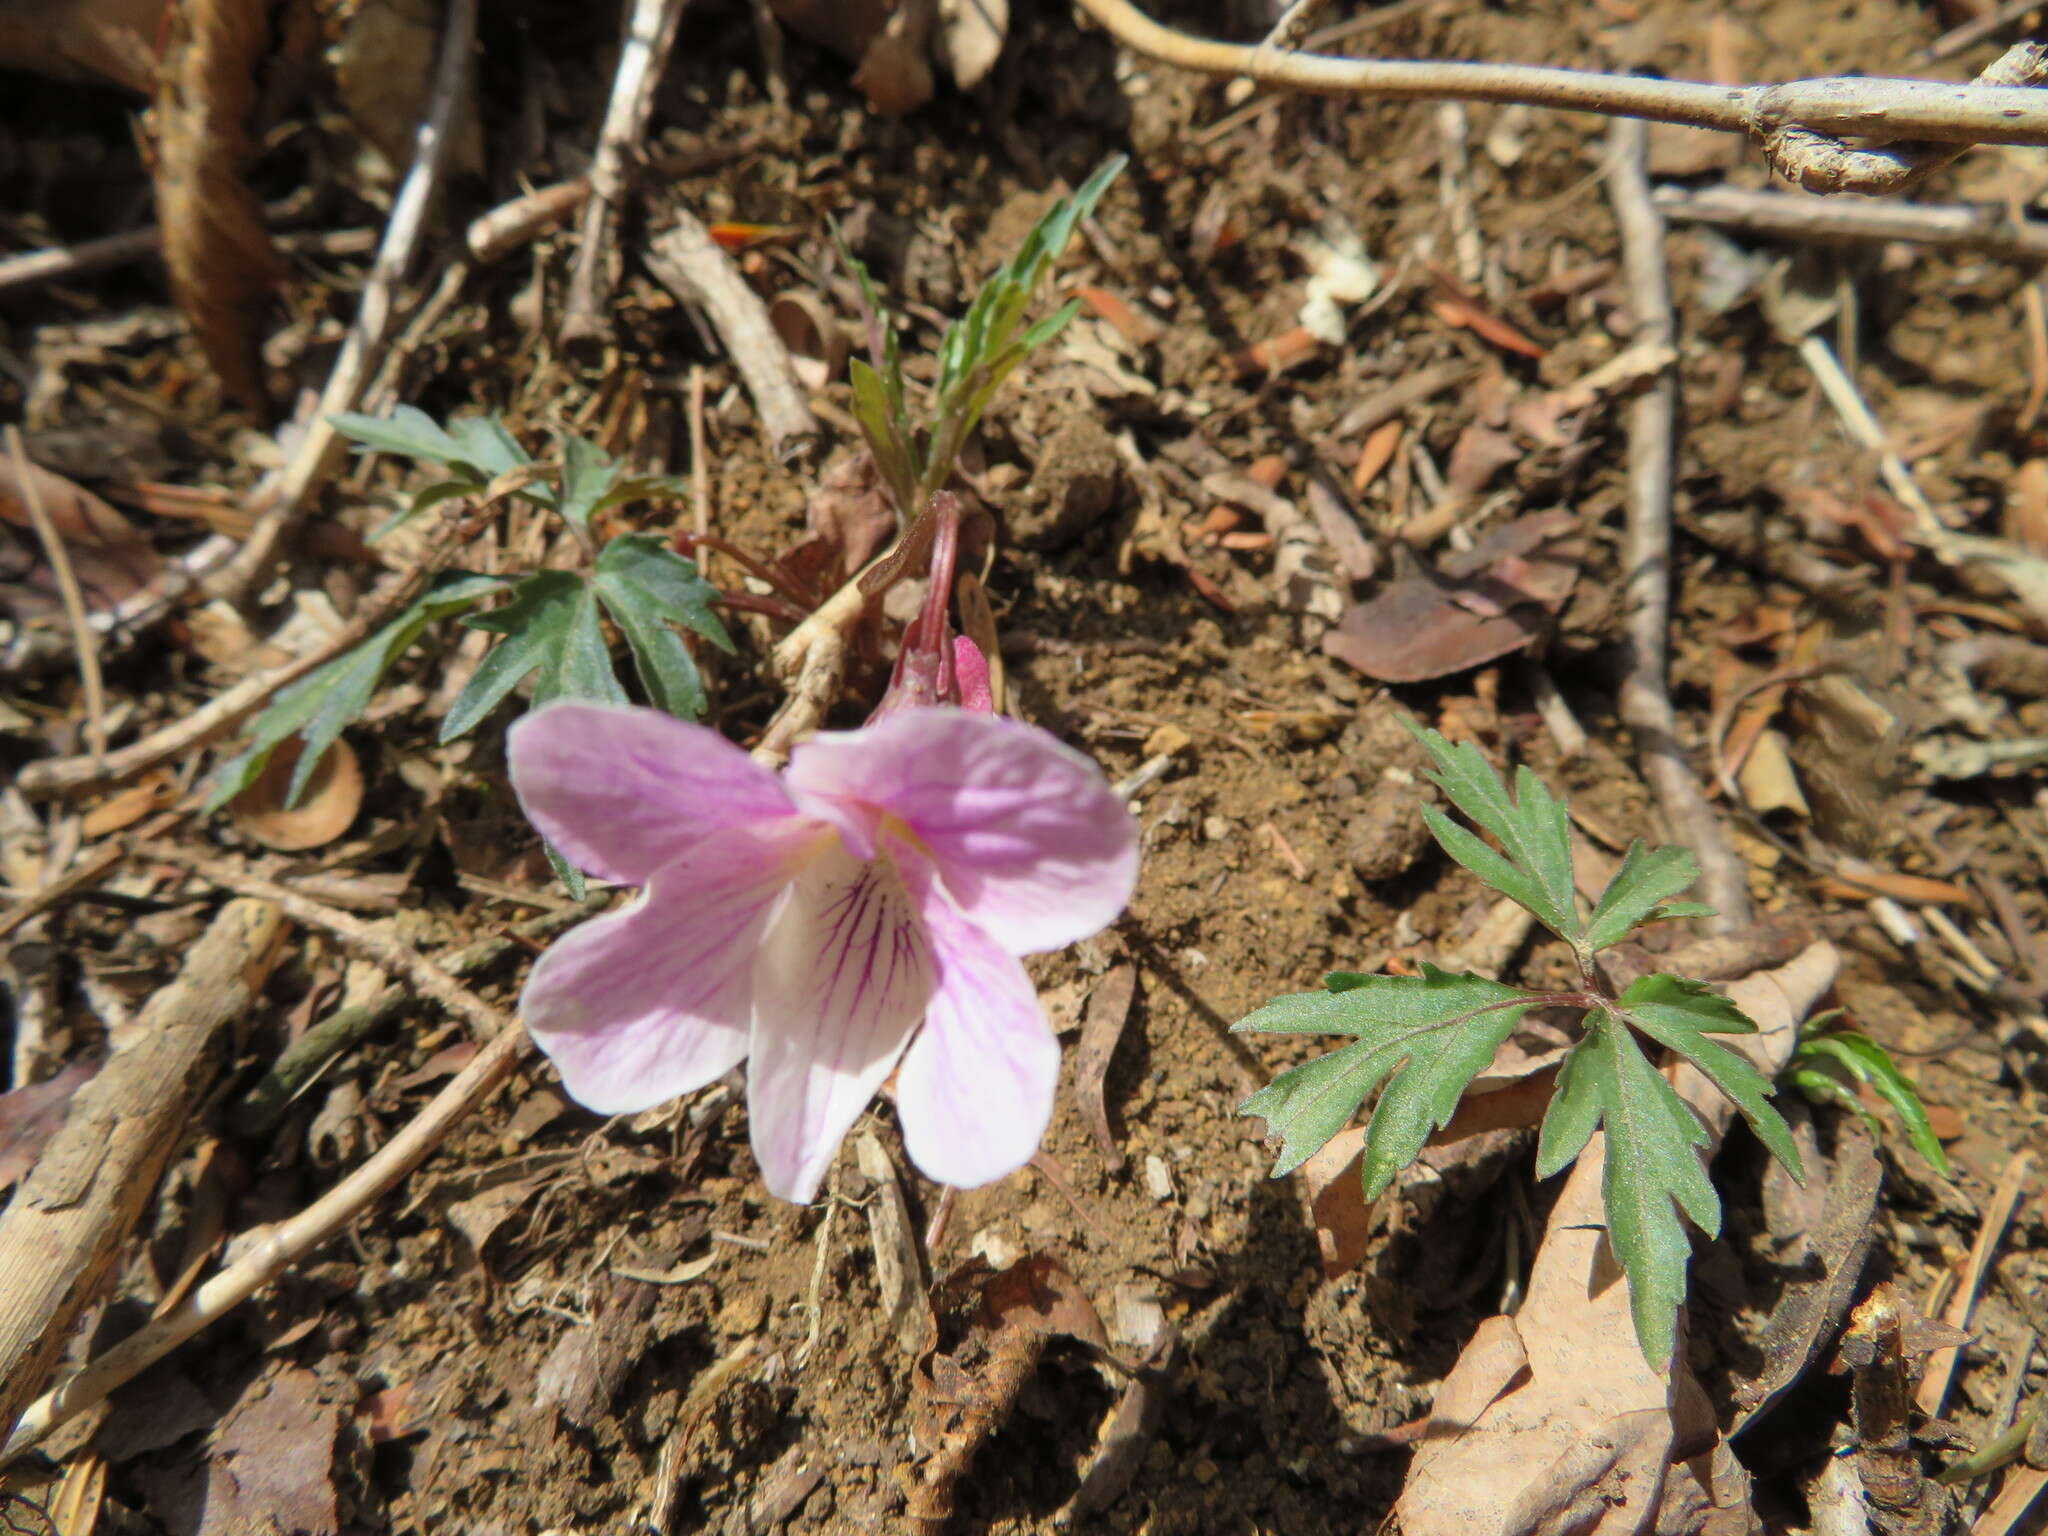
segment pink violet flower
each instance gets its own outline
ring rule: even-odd
[[[848,1130],[893,1069],[899,1120],[911,1159],[932,1179],[967,1188],[1005,1175],[1030,1159],[1050,1119],[1059,1066],[1059,1045],[1018,956],[1074,943],[1112,922],[1132,896],[1139,856],[1134,821],[1089,758],[1017,720],[943,707],[909,707],[855,731],[820,734],[799,745],[779,778],[715,732],[650,709],[562,700],[523,716],[508,737],[512,782],[528,818],[566,857],[603,879],[645,887],[633,903],[564,935],[533,968],[521,1002],[527,1026],[577,1100],[600,1113],[635,1113],[710,1083],[746,1059],[752,1143],[768,1189],[787,1200],[810,1200]]]

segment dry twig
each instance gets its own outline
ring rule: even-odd
[[[103,761],[107,747],[105,693],[96,636],[91,626],[84,596],[67,548],[44,503],[38,479],[32,472],[18,427],[11,424],[6,428],[6,440],[26,509],[56,583],[71,632],[87,710],[86,735],[93,762]]]
[[[729,256],[712,238],[706,226],[689,210],[678,208],[674,225],[652,241],[643,258],[648,271],[677,297],[702,306],[751,394],[773,452],[783,463],[810,453],[820,432],[786,348],[770,320],[766,305],[742,277]]]
[[[516,197],[475,218],[468,226],[463,243],[472,262],[488,266],[581,210],[592,197],[591,178],[584,176],[542,187]],[[654,155],[646,168],[647,174],[659,180],[677,180],[710,172],[752,153],[760,141],[750,134],[727,143],[694,147]]]
[[[640,145],[687,0],[635,0],[588,183],[589,195],[583,206],[578,251],[557,333],[568,347],[594,342],[604,334],[606,324],[600,312],[612,288],[611,259],[619,215],[640,158]]]
[[[278,883],[253,874],[235,862],[194,853],[176,844],[140,840],[134,847],[138,854],[186,869],[220,889],[272,903],[301,926],[327,934],[348,951],[397,977],[469,1027],[479,1040],[488,1041],[511,1024],[507,1017],[415,950],[359,920]]]
[[[2048,101],[2030,87],[2048,78],[2048,48],[2018,44],[1972,84],[1859,77],[1812,79],[1765,86],[1733,87],[1531,66],[1338,58],[1198,39],[1155,22],[1128,0],[1079,0],[1080,6],[1124,45],[1174,67],[1315,92],[1392,99],[1450,99],[1526,104],[1741,133],[1756,139],[1778,173],[1814,191],[1898,192],[1975,144],[2048,144]],[[1885,148],[1850,150],[1842,141],[1849,136],[1892,140]]]
[[[279,909],[261,901],[237,901],[222,910],[172,983],[153,998],[134,1046],[117,1054],[74,1099],[64,1125],[45,1149],[0,1223],[0,1431],[11,1431],[149,1201],[159,1176],[183,1137],[185,1118],[228,1053],[228,1031],[261,989],[284,931]]]
[[[1668,367],[1637,394],[1628,407],[1629,461],[1624,607],[1631,661],[1620,691],[1620,711],[1636,740],[1645,772],[1675,836],[1692,847],[1700,864],[1707,899],[1719,914],[1711,921],[1723,933],[1749,924],[1751,912],[1746,876],[1686,760],[1677,737],[1677,722],[1666,684],[1671,568],[1671,475],[1677,391],[1675,376]],[[1651,200],[1645,165],[1646,132],[1640,122],[1622,118],[1613,124],[1608,182],[1621,233],[1625,273],[1638,340],[1670,344],[1674,331],[1663,244],[1664,225]]]
[[[479,0],[451,0],[443,33],[428,114],[419,126],[413,163],[395,199],[385,233],[364,284],[355,318],[318,402],[295,419],[301,433],[285,464],[251,496],[258,514],[247,538],[206,580],[216,596],[235,596],[247,590],[267,569],[286,531],[339,463],[347,443],[329,419],[357,407],[393,324],[396,294],[422,242],[428,212],[443,182],[457,111],[469,83]]]
[[[1935,205],[1890,201],[1847,201],[1800,194],[1722,186],[1691,190],[1668,186],[1655,190],[1654,205],[1668,220],[1731,228],[1763,236],[1800,241],[1902,241],[1946,249],[1971,250],[2019,261],[2048,260],[2048,223],[2015,218],[2001,206]]]

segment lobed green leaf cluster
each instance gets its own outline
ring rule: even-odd
[[[598,543],[593,526],[598,514],[621,504],[681,492],[682,484],[668,477],[631,477],[596,443],[566,435],[553,461],[535,461],[500,420],[486,416],[439,423],[415,407],[401,406],[388,417],[339,414],[332,424],[367,449],[405,455],[441,471],[380,534],[428,508],[460,497],[480,503],[499,496],[517,497],[559,516],[592,555],[586,570],[541,570],[507,578],[448,572],[370,638],[280,693],[256,723],[247,747],[217,773],[207,805],[215,810],[249,787],[281,742],[300,734],[305,742],[286,799],[295,804],[326,748],[362,713],[392,667],[435,621],[458,617],[466,627],[498,637],[441,722],[440,740],[448,742],[474,729],[528,677],[534,706],[564,697],[625,703],[628,692],[616,672],[603,620],[609,619],[623,638],[644,694],[653,705],[687,720],[699,718],[707,705],[702,678],[680,630],[728,652],[732,642],[712,607],[718,592],[656,534],[622,533]],[[553,860],[580,900],[582,880],[569,865]],[[485,601],[500,597],[502,605],[480,612]]]
[[[1365,1195],[1375,1199],[1452,1117],[1464,1092],[1529,1010],[1568,1008],[1581,1015],[1581,1034],[1564,1056],[1538,1138],[1537,1176],[1548,1177],[1577,1159],[1597,1128],[1607,1135],[1602,1186],[1610,1243],[1629,1280],[1634,1328],[1646,1357],[1661,1370],[1672,1354],[1690,1254],[1686,1220],[1710,1237],[1718,1233],[1722,1207],[1700,1155],[1710,1140],[1706,1127],[1654,1064],[1645,1046],[1663,1047],[1692,1064],[1726,1095],[1764,1143],[1796,1176],[1804,1176],[1790,1130],[1770,1100],[1774,1087],[1747,1058],[1714,1038],[1754,1032],[1756,1027],[1729,999],[1699,982],[1653,973],[1616,994],[1597,958],[1646,923],[1707,915],[1711,909],[1679,899],[1699,876],[1690,852],[1635,843],[1589,912],[1577,896],[1566,807],[1526,766],[1510,788],[1477,749],[1410,725],[1434,764],[1430,777],[1470,828],[1431,807],[1423,815],[1443,850],[1494,889],[1518,902],[1574,950],[1582,984],[1571,990],[1536,991],[1425,965],[1419,976],[1329,975],[1322,991],[1277,998],[1238,1023],[1240,1032],[1346,1034],[1353,1042],[1283,1074],[1241,1106],[1241,1113],[1263,1117],[1282,1145],[1275,1176],[1296,1168],[1346,1126],[1375,1092],[1362,1160]]]

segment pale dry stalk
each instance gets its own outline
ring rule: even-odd
[[[642,257],[649,274],[680,299],[703,307],[753,400],[771,448],[778,460],[786,463],[806,455],[820,438],[819,428],[786,347],[770,320],[766,304],[742,276],[728,254],[713,240],[707,227],[689,209],[677,208],[673,225],[653,240]]]
[[[1747,877],[1684,755],[1666,682],[1670,612],[1673,446],[1677,398],[1676,375],[1669,365],[1645,385],[1628,406],[1628,493],[1624,559],[1624,610],[1630,662],[1620,690],[1619,708],[1635,739],[1645,777],[1652,787],[1674,836],[1692,848],[1699,862],[1706,901],[1717,909],[1711,930],[1725,932],[1746,926],[1752,917]],[[1624,270],[1638,342],[1670,345],[1675,334],[1664,253],[1664,225],[1651,200],[1645,161],[1646,132],[1641,122],[1623,118],[1612,124],[1607,181],[1621,234]]]
[[[38,479],[31,469],[18,426],[10,424],[6,430],[6,444],[31,524],[41,544],[55,580],[70,629],[87,712],[87,738],[91,758],[96,764],[104,759],[107,747],[106,705],[97,638],[92,628],[84,596],[67,548],[44,503]]]
[[[1834,77],[1755,86],[1727,86],[1521,65],[1340,58],[1197,38],[1159,24],[1127,0],[1076,0],[1083,10],[1128,48],[1174,67],[1317,93],[1397,100],[1445,99],[1523,104],[1741,133],[1756,140],[1778,172],[1814,191],[1899,191],[1974,144],[2048,145],[2048,96],[2032,88],[2048,78],[2048,48],[2018,44],[1972,84],[1865,77]],[[1883,149],[1850,149],[1843,141],[1850,137],[1890,141]]]
[[[641,144],[687,0],[635,0],[589,179],[589,195],[582,209],[580,241],[558,332],[564,345],[588,344],[599,339],[607,329],[601,310],[608,301],[612,280],[612,253],[619,217],[641,159]]]

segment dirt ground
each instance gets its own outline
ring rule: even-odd
[[[1473,106],[1457,178],[1436,108],[1258,97],[1126,58],[1056,5],[1019,4],[994,78],[895,121],[871,112],[831,53],[788,39],[789,108],[773,105],[742,5],[691,5],[656,122],[679,140],[759,139],[736,164],[656,190],[627,221],[613,346],[594,361],[559,352],[546,322],[575,254],[564,229],[479,272],[411,356],[400,398],[434,412],[491,408],[528,433],[573,421],[649,466],[688,473],[687,377],[708,368],[715,530],[765,560],[798,542],[817,472],[772,461],[730,369],[633,256],[671,198],[712,217],[794,227],[748,260],[763,289],[821,288],[829,215],[852,228],[920,352],[1045,204],[1114,151],[1133,157],[1060,279],[1117,293],[1155,327],[1134,346],[1092,312],[991,409],[975,473],[1000,530],[987,572],[1015,712],[1091,752],[1114,781],[1168,758],[1135,796],[1146,850],[1137,899],[1111,931],[1031,967],[1068,1039],[1068,1074],[1042,1164],[950,1202],[929,1273],[1041,1254],[1065,1266],[1127,1359],[1173,1326],[1182,1350],[1127,1488],[1103,1511],[1068,1511],[1127,1382],[1086,1345],[1055,1340],[955,1489],[954,1530],[1307,1535],[1376,1529],[1400,1488],[1409,1451],[1386,1433],[1421,1416],[1472,1330],[1518,1286],[1554,1189],[1531,1178],[1532,1135],[1514,1132],[1482,1163],[1402,1181],[1355,1267],[1327,1277],[1302,1179],[1269,1180],[1272,1151],[1235,1105],[1311,1045],[1228,1035],[1234,1019],[1325,972],[1436,958],[1471,939],[1488,907],[1478,884],[1428,844],[1398,713],[1415,713],[1568,791],[1594,860],[1666,836],[1619,717],[1625,432],[1610,410],[1557,450],[1518,452],[1475,501],[1474,529],[1564,507],[1588,532],[1586,562],[1543,645],[1426,683],[1384,687],[1325,654],[1277,596],[1269,547],[1214,542],[1215,478],[1274,460],[1278,491],[1301,502],[1320,467],[1349,481],[1363,434],[1338,431],[1354,405],[1434,364],[1466,363],[1468,378],[1400,414],[1439,467],[1471,425],[1588,373],[1631,334],[1597,119]],[[820,1203],[800,1210],[763,1194],[731,1088],[626,1121],[586,1114],[536,1062],[367,1219],[45,1449],[106,1458],[107,1529],[536,1533],[640,1530],[666,1481],[683,1530],[896,1531],[930,1448],[912,1433],[923,1324],[885,1311],[875,1256],[889,1190],[845,1156]],[[2005,980],[1990,988],[1886,934],[1862,889],[1829,881],[1734,818],[1761,917],[1841,948],[1837,1002],[1917,1079],[1956,1165],[1947,1182],[1890,1133],[1869,1273],[1924,1299],[1966,1250],[2013,1155],[2044,1143],[2044,807],[2033,768],[1924,783],[1897,739],[1882,754],[1847,743],[1820,690],[1795,688],[1777,723],[1812,801],[1807,818],[1770,817],[1779,838],[1966,891],[1948,910]],[[1956,644],[2039,628],[2006,599],[1885,553],[1845,514],[1882,496],[1793,351],[1729,275],[1770,243],[1676,228],[1669,241],[1683,377],[1671,689],[1701,772],[1731,681],[1830,654],[1915,737],[1953,725]],[[2047,453],[2033,273],[1989,257],[1888,247],[1815,256],[1849,310],[1826,329],[1935,500],[2013,535],[2015,489]],[[331,1009],[350,962],[305,935],[274,979],[215,1114],[181,1155],[88,1334],[118,1339],[225,1233],[295,1211],[392,1134],[465,1058],[464,1035],[426,1006],[405,1008],[259,1136],[235,1135],[217,1114],[285,1040]],[[249,486],[265,424],[222,397],[147,266],[0,298],[0,415],[23,419],[38,462],[92,485]],[[564,901],[509,800],[498,724],[453,749],[433,744],[452,638],[407,667],[353,741],[370,793],[349,834],[290,867],[360,877],[371,917],[428,949],[494,932]],[[1766,77],[1899,72],[1952,18],[1930,5],[1808,0],[1604,0],[1588,5],[1402,0],[1351,45],[1368,53]],[[581,167],[611,79],[610,10],[523,2],[485,9],[479,162],[455,180],[444,248],[469,215]],[[147,208],[123,98],[26,80],[0,89],[0,234],[89,239]],[[212,902],[147,861],[46,930],[76,1057],[167,979]],[[1728,1414],[1789,1270],[1761,1153],[1744,1133],[1716,1165],[1730,1221],[1696,1256],[1690,1356]],[[2048,1210],[2033,1187],[1998,1249],[1946,1412],[1968,1442],[2037,1388]],[[1337,346],[1275,374],[1237,360],[1295,325],[1307,278],[1298,242],[1330,218],[1355,233],[1382,275]],[[1846,1419],[1845,1385],[1816,1368],[1744,1448],[1771,1529],[1806,1525],[1805,1483]],[[126,732],[196,706],[231,679],[195,613],[108,662]],[[391,467],[338,483],[294,557],[294,583],[347,609],[377,570],[361,542],[402,485]],[[313,186],[312,229],[381,225],[329,103],[251,173],[266,198]],[[269,364],[317,385],[364,256],[295,255]],[[76,677],[65,666],[1,682],[0,775],[79,742]],[[1979,150],[1919,194],[2032,206],[2048,188],[2040,151]],[[1092,1133],[1073,1087],[1082,1019],[1129,977],[1136,989],[1103,1085],[1113,1150]],[[713,671],[715,724],[744,742],[771,712],[760,619]],[[1654,132],[1658,180],[1764,184],[1754,150],[1682,130]],[[1698,519],[1734,512],[1834,572],[1820,595],[1700,536]],[[1472,299],[1536,345],[1528,357],[1445,320],[1428,263],[1455,268],[1463,227],[1480,257]],[[1426,500],[1406,448],[1357,500],[1369,529]],[[921,1233],[939,1212],[881,1105],[869,1117]],[[2011,739],[2048,731],[2048,693],[1979,680]],[[1162,13],[1193,29],[1256,37],[1262,19],[1186,4]],[[247,1525],[227,1525],[221,1469],[282,1459],[311,1471],[232,1483]],[[1539,706],[1550,679],[1588,739],[1567,756]],[[1540,941],[1512,955],[1504,979],[1540,978],[1566,954]],[[177,836],[258,854],[220,818]],[[523,960],[477,983],[509,1007]],[[192,528],[135,512],[171,550]],[[1817,1110],[1824,1148],[1854,1121]]]

